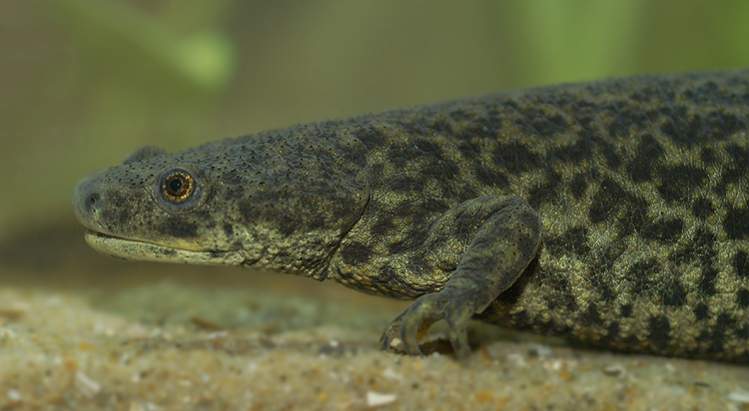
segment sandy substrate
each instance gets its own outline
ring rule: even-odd
[[[618,410],[706,410],[749,409],[749,368],[716,363],[576,350],[554,340],[536,338],[479,325],[473,328],[474,354],[464,363],[455,362],[439,336],[425,347],[431,353],[421,359],[380,352],[377,345],[380,332],[405,303],[364,296],[336,286],[308,280],[223,269],[135,264],[106,259],[85,253],[50,263],[0,265],[0,410],[366,410],[370,409],[459,410]]]

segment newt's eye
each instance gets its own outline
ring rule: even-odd
[[[164,199],[174,204],[180,204],[188,200],[193,194],[195,190],[195,185],[194,178],[187,172],[183,170],[173,170],[162,177],[161,186],[161,193]]]

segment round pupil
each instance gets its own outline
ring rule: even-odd
[[[176,195],[180,195],[182,189],[184,185],[183,178],[179,176],[176,176],[171,178],[168,182],[168,186],[171,193],[171,194]]]

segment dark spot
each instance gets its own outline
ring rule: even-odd
[[[715,240],[715,235],[704,227],[698,227],[694,234],[692,239],[684,246],[676,250],[669,256],[669,260],[676,264],[682,264],[690,262],[696,262],[704,265],[712,263],[715,257],[715,253],[713,247]]]
[[[472,184],[468,183],[468,184],[461,186],[463,187],[458,187],[456,191],[458,198],[460,202],[475,198],[480,196],[479,190]]]
[[[625,137],[629,135],[631,129],[634,127],[638,128],[650,123],[650,122],[646,114],[639,110],[621,104],[617,104],[616,107],[611,107],[614,118],[609,127],[609,134],[615,137]]]
[[[637,147],[635,155],[628,167],[628,172],[633,181],[640,182],[649,181],[652,177],[652,170],[659,160],[664,154],[663,148],[653,136],[646,134],[641,137]]]
[[[696,143],[699,139],[696,121],[689,119],[686,107],[682,106],[676,107],[663,107],[658,110],[656,115],[666,120],[661,125],[660,130],[666,135],[679,144],[686,145],[690,145]]]
[[[747,167],[743,165],[741,166],[734,166],[728,167],[723,169],[719,182],[713,187],[713,191],[720,195],[720,196],[724,196],[728,188],[729,184],[734,184],[739,182],[745,178],[747,171]]]
[[[735,333],[736,337],[741,338],[739,339],[745,340],[749,339],[749,324],[744,324],[743,326],[737,329],[736,329]],[[749,358],[747,358],[748,353],[745,353],[743,362],[746,362]]]
[[[588,278],[590,282],[592,290],[596,290],[603,300],[608,302],[613,301],[616,296],[611,288],[611,267],[603,267],[599,266],[593,268]]]
[[[724,347],[726,331],[732,328],[736,321],[727,313],[720,313],[717,318],[716,324],[713,328],[710,337],[710,345],[707,349],[711,352],[722,352]]]
[[[601,324],[601,319],[596,303],[591,303],[581,317],[581,323],[586,326],[591,326]]]
[[[497,111],[490,111],[488,115],[472,119],[464,129],[459,133],[459,137],[463,139],[469,139],[475,137],[495,139],[502,129],[502,121]]]
[[[636,232],[643,229],[649,223],[648,214],[648,204],[645,200],[632,196],[621,198],[621,208],[623,208],[623,212],[617,223],[618,233],[620,237],[624,237],[632,235]]]
[[[370,175],[376,176],[380,176],[384,174],[384,164],[380,162],[376,162],[378,163],[371,164],[370,167]]]
[[[682,94],[684,98],[694,103],[702,105],[709,103],[725,103],[725,101],[719,100],[715,100],[716,95],[719,94],[719,86],[713,81],[707,81],[707,82],[697,85],[693,88],[686,89]]]
[[[631,288],[631,292],[636,295],[642,294],[646,294],[652,291],[651,286],[655,280],[656,275],[661,272],[662,268],[660,262],[655,258],[650,258],[638,261],[631,265],[624,276]]]
[[[292,216],[285,213],[281,213],[277,215],[279,221],[276,221],[278,230],[284,236],[289,236],[293,234],[299,227],[299,221],[292,218]],[[316,224],[320,224],[317,221]]]
[[[471,117],[465,110],[459,109],[455,109],[457,110],[450,111],[448,115],[450,116],[450,118],[457,122],[462,122],[470,119]]]
[[[716,279],[718,274],[718,270],[711,264],[709,264],[702,267],[701,277],[699,282],[698,287],[702,294],[707,296],[711,296],[716,293],[715,284]]]
[[[440,134],[445,135],[449,135],[453,134],[453,128],[449,121],[443,117],[439,117],[432,123],[431,128]]]
[[[612,321],[607,328],[606,334],[604,338],[604,341],[611,341],[615,340],[619,337],[620,333],[620,323],[617,321]]]
[[[598,144],[600,147],[605,160],[608,167],[612,169],[617,169],[620,167],[622,160],[616,149],[614,145],[607,142],[599,139]]]
[[[193,223],[177,217],[171,216],[160,225],[160,231],[170,236],[177,238],[193,238],[197,236],[197,225]]]
[[[575,311],[577,306],[572,292],[570,288],[568,279],[561,275],[550,274],[545,282],[549,289],[552,296],[548,300],[550,310],[554,310],[561,306],[571,311]],[[538,261],[537,257],[534,261]],[[512,301],[513,305],[516,301]]]
[[[542,204],[553,202],[557,196],[557,190],[561,181],[561,176],[552,169],[548,168],[546,170],[545,181],[531,188],[527,200],[530,205],[537,210]]]
[[[714,212],[714,208],[711,201],[708,199],[703,197],[695,200],[692,204],[692,214],[696,217],[703,220],[711,216]]]
[[[370,259],[372,252],[371,248],[359,242],[352,242],[345,245],[341,250],[341,256],[344,262],[345,263],[351,266],[356,266],[366,264]]]
[[[414,178],[401,173],[399,173],[392,176],[392,178],[388,181],[387,186],[394,191],[399,192],[411,192],[418,189],[422,186],[422,183],[418,181]]]
[[[728,113],[722,110],[711,111],[701,122],[701,134],[707,137],[709,140],[724,139],[731,136],[745,127],[744,121],[743,121],[733,113]]]
[[[518,142],[508,142],[510,143],[499,144],[493,152],[493,159],[496,165],[504,166],[510,173],[519,173],[537,169],[541,166],[543,162],[540,156],[534,153],[526,146]]]
[[[549,137],[559,132],[565,131],[568,127],[568,125],[564,118],[559,113],[550,113],[538,108],[532,107],[526,109],[524,113],[525,118],[519,122],[521,126],[524,126],[527,130],[530,126],[530,130],[535,132],[544,137]]]
[[[575,143],[555,149],[550,156],[550,160],[556,160],[576,163],[592,157],[592,142],[588,139],[580,137]]]
[[[649,333],[648,338],[658,351],[663,351],[668,347],[670,338],[670,323],[667,317],[663,315],[650,317],[649,324]]]
[[[432,179],[444,189],[449,186],[449,182],[459,175],[461,171],[457,164],[451,160],[442,159],[438,156],[426,155],[422,154],[421,159],[422,166],[419,170],[419,179]]]
[[[743,239],[749,236],[749,209],[745,208],[736,208],[730,207],[727,211],[723,224],[725,231],[729,238],[734,239]]]
[[[393,230],[396,226],[392,218],[381,218],[376,221],[372,226],[370,230],[374,237],[380,237],[380,238],[388,233]]]
[[[419,203],[418,206],[419,210],[423,213],[424,212],[431,214],[438,213],[440,214],[446,211],[450,207],[447,202],[437,199],[428,199]]]
[[[407,251],[414,250],[423,244],[428,235],[428,230],[418,224],[416,226],[411,228],[411,230],[407,232],[404,239],[402,240],[391,243],[388,248],[390,253],[397,254]]]
[[[245,222],[249,224],[255,224],[259,216],[257,210],[252,201],[244,201],[239,203],[239,210]]]
[[[668,306],[683,306],[686,302],[686,292],[682,284],[677,281],[673,281],[672,283],[665,286],[662,291],[662,295],[663,303]]]
[[[700,157],[703,163],[707,165],[710,165],[715,163],[718,159],[714,149],[710,147],[703,147],[700,152]]]
[[[633,308],[631,304],[624,304],[620,306],[620,315],[623,317],[631,317]]]
[[[127,226],[130,222],[132,218],[132,213],[130,208],[126,207],[123,207],[118,210],[116,221],[117,220],[119,226]]]
[[[224,252],[217,250],[209,250],[209,254],[213,259],[219,258],[223,256]]]
[[[731,158],[731,159],[736,166],[742,167],[746,167],[749,162],[749,149],[743,148],[736,143],[732,143],[725,147],[726,152]]]
[[[661,131],[670,136],[677,144],[688,145],[692,145],[700,141],[709,141],[722,140],[732,135],[741,130],[744,126],[744,122],[735,115],[721,110],[716,110],[704,115],[696,114],[688,115],[685,107],[678,107],[671,109],[662,109],[663,116],[668,119],[661,125]]]
[[[642,228],[640,233],[644,239],[655,240],[664,243],[674,243],[681,237],[684,227],[684,223],[682,219],[678,218],[664,218],[664,219],[649,223],[646,223]]]
[[[578,174],[574,176],[569,185],[571,193],[575,198],[579,200],[584,195],[586,191],[588,186],[588,182],[586,176],[582,174]]]
[[[657,188],[664,200],[669,203],[679,201],[683,201],[689,197],[694,191],[700,188],[707,179],[707,175],[705,171],[690,165],[681,164],[679,165],[662,167],[659,171],[659,184]]]
[[[379,294],[386,296],[401,298],[406,297],[413,298],[425,293],[434,291],[434,289],[428,288],[415,288],[404,280],[403,276],[398,274],[390,265],[384,266],[373,280],[371,285],[376,289]],[[347,285],[365,292],[371,293],[373,291],[369,285],[359,280],[346,282]]]
[[[673,83],[665,79],[658,79],[660,80],[647,82],[643,87],[637,87],[634,92],[630,95],[631,99],[640,102],[650,102],[657,101],[655,102],[672,101],[675,97],[674,88],[675,88]],[[631,89],[631,86],[626,87]]]
[[[234,233],[233,226],[229,224],[224,224],[223,227],[224,232],[227,238],[228,237],[232,237]]]
[[[227,189],[227,195],[230,199],[235,200],[241,200],[244,196],[244,188],[239,184],[242,184],[240,179],[237,178],[235,181],[240,181],[236,182],[228,181],[231,187]]]
[[[387,151],[387,156],[395,167],[402,168],[411,163],[418,160],[422,156],[422,152],[412,144],[408,144],[404,142],[398,142],[388,146]]]
[[[415,116],[408,117],[401,120],[397,122],[398,126],[404,130],[406,135],[415,136],[425,136],[433,134],[427,125],[428,124],[423,115],[417,112]]]
[[[527,329],[530,325],[530,318],[528,314],[524,309],[513,314],[511,320],[514,326],[520,329]]]
[[[740,250],[734,256],[732,260],[732,264],[734,268],[736,275],[742,278],[749,277],[749,256],[746,251]]]
[[[737,295],[737,301],[738,305],[742,308],[745,308],[749,306],[749,291],[745,288],[741,288],[743,289],[740,289]]]
[[[605,178],[600,184],[599,188],[592,200],[589,210],[589,215],[591,222],[596,223],[601,222],[607,219],[609,215],[617,211],[621,205],[621,201],[628,196],[627,192],[617,183],[613,180],[609,178]]]
[[[506,175],[499,171],[493,168],[489,168],[479,163],[474,167],[474,172],[477,179],[482,185],[487,186],[494,186],[502,188],[507,188],[509,185],[509,181]]]
[[[472,140],[463,140],[458,143],[458,149],[462,155],[464,157],[469,160],[473,160],[479,158],[482,152],[482,148],[480,144],[478,144]]]
[[[696,305],[694,309],[694,312],[696,319],[701,321],[706,319],[708,316],[709,311],[708,306],[704,303],[701,302]]]
[[[162,256],[168,257],[172,257],[176,255],[177,254],[176,250],[172,249],[168,249],[164,248],[166,249],[160,249],[159,252]],[[213,255],[213,253],[215,252],[211,252],[212,257]]]
[[[442,159],[443,157],[443,152],[440,146],[435,143],[425,139],[416,139],[413,144],[419,150],[424,154],[430,156],[434,156],[435,158]]]
[[[567,254],[573,254],[581,256],[589,253],[590,249],[587,244],[588,229],[584,227],[573,227],[557,237],[546,240],[545,245],[552,254],[556,256],[559,256]]]
[[[539,267],[539,258],[535,257],[531,262],[527,268],[523,272],[518,279],[514,282],[512,286],[500,294],[497,300],[504,304],[515,305],[523,293],[530,279],[537,271]],[[558,290],[561,292],[568,292],[569,289],[563,287],[567,285],[566,281],[564,284],[560,284],[560,288]]]

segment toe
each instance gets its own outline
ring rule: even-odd
[[[463,359],[469,356],[471,351],[467,335],[467,326],[472,315],[472,311],[466,307],[455,307],[449,311],[446,320],[448,327],[448,337],[456,356],[461,359]]]
[[[456,357],[459,359],[464,359],[470,356],[471,351],[467,336],[467,332],[464,328],[456,330],[451,329],[449,332],[449,340],[451,344]]]

